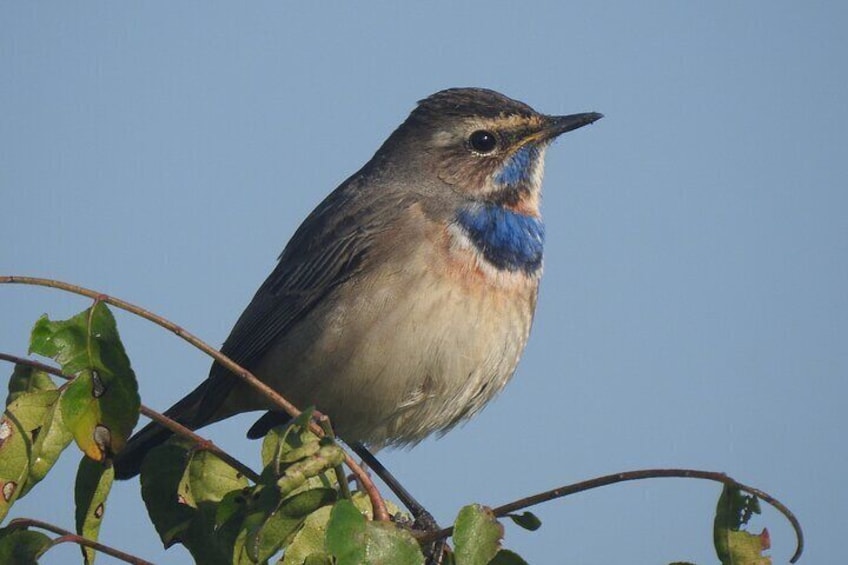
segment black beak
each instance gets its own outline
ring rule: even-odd
[[[541,136],[545,139],[552,139],[566,132],[574,130],[590,124],[602,118],[604,114],[594,112],[582,113],[563,116],[545,116],[546,123],[541,132]]]

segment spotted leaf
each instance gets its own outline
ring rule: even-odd
[[[76,478],[75,493],[75,503],[76,533],[88,539],[97,540],[105,509],[105,504],[114,479],[114,470],[110,464],[105,465],[97,462],[87,457],[82,457]],[[83,554],[86,565],[94,563],[96,553],[94,549],[89,547],[82,547]]]
[[[138,419],[140,404],[136,379],[119,338],[114,318],[105,304],[99,303],[66,321],[51,321],[45,316],[38,320],[32,332],[30,351],[52,358],[61,364],[63,372],[76,377],[63,389],[61,401],[62,415],[76,442],[86,455],[97,461],[103,461],[122,449]]]

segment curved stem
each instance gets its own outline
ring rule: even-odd
[[[201,446],[203,450],[210,452],[254,483],[258,483],[261,476],[252,469],[217,446],[210,440],[204,438],[195,432],[162,414],[142,405],[141,410],[142,414],[178,435],[189,439]]]
[[[220,459],[256,484],[261,476],[252,469],[215,445],[210,440],[206,439],[170,418],[142,404],[140,408],[140,413],[180,436],[188,439],[201,446],[206,450],[212,452]],[[32,360],[0,352],[0,359],[17,364],[26,365],[66,380],[71,380],[75,377],[64,374],[57,368]]]
[[[221,365],[230,370],[233,375],[243,380],[260,392],[275,405],[294,418],[302,412],[272,388],[267,385],[250,372],[191,333],[163,317],[126,301],[79,286],[51,279],[33,277],[4,275],[0,277],[0,284],[21,284],[54,288],[91,298],[96,301],[101,301],[134,314],[148,320],[173,333],[210,356]],[[389,515],[384,502],[375,485],[368,475],[349,454],[345,453],[345,461],[372,502],[374,520],[389,521]],[[311,428],[318,436],[324,435],[320,427],[312,421]]]
[[[143,559],[95,541],[73,533],[69,531],[49,523],[37,520],[26,518],[20,518],[12,520],[7,527],[14,528],[24,528],[33,527],[45,530],[60,536],[52,541],[51,547],[62,543],[69,542],[77,544],[82,546],[86,546],[123,561],[135,565],[153,565],[152,563]]]
[[[771,495],[759,489],[740,483],[723,473],[690,469],[645,469],[612,474],[575,483],[533,495],[493,508],[493,513],[498,517],[544,502],[600,487],[622,482],[654,478],[692,478],[714,481],[733,487],[758,497],[763,500],[783,514],[793,527],[797,540],[796,550],[789,562],[794,563],[799,559],[803,551],[804,539],[800,523],[795,515],[781,502]],[[424,542],[452,535],[453,528],[446,528],[436,532],[428,533],[418,538]]]

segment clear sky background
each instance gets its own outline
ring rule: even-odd
[[[719,470],[777,495],[797,513],[807,532],[806,564],[843,561],[848,505],[846,446],[848,385],[848,15],[845,2],[747,2],[531,3],[286,3],[280,2],[2,3],[0,16],[0,273],[54,277],[122,297],[162,314],[215,345],[220,344],[301,220],[336,185],[361,166],[422,97],[449,86],[483,86],[501,91],[547,113],[604,112],[606,119],[563,137],[548,153],[544,209],[549,234],[541,296],[530,343],[513,382],[479,417],[440,440],[428,440],[413,450],[384,453],[384,461],[444,524],[467,502],[499,504],[545,489],[607,473],[644,467],[673,466]],[[715,563],[711,527],[719,486],[699,481],[656,480],[611,487],[536,507],[544,527],[533,534],[508,524],[505,543],[532,563]],[[118,322],[146,404],[163,410],[206,377],[209,360],[183,342],[146,322],[119,312]],[[179,546],[163,552],[133,481],[115,485],[101,534],[103,541],[160,563],[185,563],[189,555]],[[89,306],[84,299],[44,289],[0,286],[0,350],[24,355],[31,325],[44,312],[61,319]],[[72,487],[78,456],[69,451],[49,479],[14,507],[12,515],[39,517],[73,529]],[[204,431],[247,462],[257,463],[259,445],[243,439],[252,415]],[[757,525],[770,528],[775,563],[786,563],[795,544],[789,525],[767,508]],[[79,559],[69,545],[48,554],[45,564]]]

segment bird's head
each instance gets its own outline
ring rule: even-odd
[[[517,212],[532,215],[538,214],[545,150],[550,143],[561,134],[594,122],[603,116],[597,113],[585,113],[562,116],[551,116],[540,114],[527,105],[490,90],[475,88],[453,88],[436,93],[421,101],[400,129],[425,159],[424,165],[455,191],[472,200],[499,205]]]

